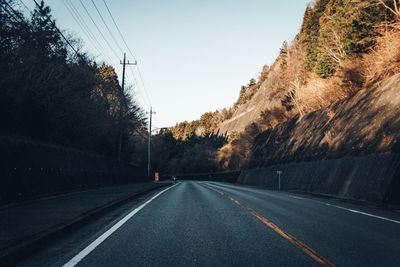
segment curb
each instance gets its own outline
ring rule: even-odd
[[[171,185],[172,184],[157,184],[158,186],[153,187],[126,197],[112,201],[104,205],[80,214],[74,218],[60,224],[55,225],[43,231],[28,237],[24,240],[14,245],[12,245],[0,251],[0,266],[11,266],[16,264],[21,260],[39,250],[39,248],[57,239],[74,230],[107,212],[112,210],[129,202],[154,190]]]

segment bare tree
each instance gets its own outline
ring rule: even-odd
[[[299,99],[297,92],[299,89],[301,85],[301,83],[297,77],[295,80],[291,82],[291,84],[293,87],[293,88],[289,90],[288,95],[290,99],[295,105],[299,113],[301,119],[304,115],[304,112]]]
[[[321,46],[322,50],[332,59],[340,66],[343,60],[346,56],[347,55],[344,46],[345,48],[344,41],[343,43],[344,38],[341,33],[336,31],[334,27],[328,27],[328,29],[331,33],[331,40],[330,40],[333,45],[330,45],[326,43]]]
[[[345,48],[345,44],[344,42],[345,38],[344,33],[337,25],[332,25],[333,17],[331,16],[325,15],[324,20],[325,28],[324,26],[323,35],[326,38],[323,38],[320,44],[320,49],[333,60],[336,64],[341,65],[343,61],[347,55]]]
[[[400,12],[399,8],[400,4],[400,0],[398,0],[398,4],[396,0],[393,0],[393,3],[394,7],[392,8],[386,4],[384,0],[379,0],[379,4],[381,4],[390,11],[396,16],[396,18],[400,20]]]

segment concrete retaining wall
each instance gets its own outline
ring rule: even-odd
[[[65,147],[13,138],[5,137],[0,136],[0,204],[29,199],[44,195],[96,187],[128,183],[133,183],[146,182],[148,179],[144,168],[137,167],[108,158]]]
[[[396,153],[389,154],[369,155],[357,157],[344,157],[339,159],[335,159],[270,166],[270,167],[242,170],[237,182],[240,184],[261,186],[271,188],[278,188],[278,177],[277,170],[282,170],[281,181],[281,188],[284,190],[293,190],[332,195],[345,198],[357,199],[382,202],[380,201],[400,202],[400,154]]]

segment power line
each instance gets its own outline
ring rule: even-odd
[[[89,41],[97,51],[101,54],[101,53],[98,47],[94,44],[86,30],[83,27],[78,19],[77,20],[76,14],[74,14],[70,6],[67,5],[65,1],[62,1],[63,4],[71,15],[74,20],[78,25],[82,31],[88,39]]]
[[[87,26],[80,16],[79,12],[78,14],[77,12],[72,5],[72,2],[66,1],[62,1],[64,5],[67,9],[82,31],[84,33],[88,40],[97,51],[97,52],[110,62],[112,62],[111,58],[104,52],[104,49],[91,32],[87,27]]]
[[[83,32],[88,38],[89,40],[95,48],[97,48],[99,47],[95,45],[97,44],[92,43],[93,40],[92,40],[91,36],[87,30],[82,23],[82,22],[78,16],[78,15],[72,7],[70,2],[68,1],[62,1],[62,2],[69,12],[75,21],[79,26]]]
[[[151,106],[151,101],[149,96],[145,85],[142,77],[141,72],[138,65],[136,66],[139,74],[139,77],[143,86],[145,93],[150,103]]]
[[[138,84],[136,78],[132,69],[131,67],[130,70],[135,84],[137,87]]]
[[[139,95],[142,99],[143,103],[149,107],[151,106],[150,102],[144,97],[140,94]],[[130,68],[132,76],[134,80],[135,85],[139,88],[138,85],[138,83],[135,76],[132,68]]]
[[[50,22],[51,22],[53,26],[63,38],[66,42],[71,48],[75,53],[78,56],[87,64],[86,61],[78,52],[72,45],[69,41],[64,35],[58,28],[48,15],[44,13],[44,12],[41,7],[37,2],[36,0],[33,0],[43,15],[45,15]]]
[[[130,91],[129,92],[130,94],[136,96],[134,97],[140,98],[142,104],[143,102],[143,104],[148,107],[145,109],[149,109],[150,107],[150,106],[147,100],[143,97],[142,93],[135,89],[139,89],[135,76],[133,75],[132,68],[128,68],[131,70],[132,76],[132,81],[129,76],[126,76],[127,83],[129,83],[129,81],[132,85],[129,89]]]
[[[17,18],[6,9],[5,6],[1,6],[2,9],[6,12],[7,12],[10,17],[11,17],[16,21],[14,22],[19,22]]]
[[[140,94],[141,97],[144,103],[149,107],[151,106],[151,103],[146,95]],[[139,90],[139,84],[135,76],[133,71],[133,67],[131,68],[130,69],[131,73],[133,77],[135,84]],[[146,91],[142,90],[140,91],[144,92]]]
[[[31,29],[29,25],[20,14],[11,7],[8,3],[4,1],[6,5],[10,8],[15,15],[19,17],[20,21],[12,14],[3,6],[2,5],[3,10],[7,12],[15,21],[20,23],[23,22],[24,26],[30,31]],[[52,23],[55,28],[64,39],[66,42],[76,54],[78,56],[87,64],[86,62],[78,52],[60,31],[55,24],[48,15],[46,15],[47,19]],[[63,2],[65,7],[66,7],[72,16],[81,28],[86,35],[88,33],[84,31],[84,30],[82,26],[76,19],[76,18],[71,11],[70,6],[68,9],[68,6]],[[132,69],[130,68],[134,81],[135,79],[135,84],[138,85],[137,81]],[[42,13],[44,15],[45,15],[42,9],[35,0],[33,0]],[[31,12],[24,3],[20,0],[22,4],[26,7],[29,12]],[[93,46],[97,49],[98,49],[95,45]]]
[[[28,29],[29,33],[31,29],[30,28],[28,25],[28,24],[23,17],[21,17],[19,13],[15,10],[14,9],[14,8],[5,1],[3,2],[11,9],[14,14],[11,14],[5,7],[3,8],[10,16],[14,18],[15,21],[21,23],[22,21],[23,25]],[[14,16],[15,15],[20,19],[21,20],[19,20]]]
[[[123,51],[120,46],[118,42],[116,40],[114,36],[110,30],[108,26],[100,12],[95,4],[93,0],[91,0],[91,1],[95,8],[102,21],[109,33],[115,43],[119,49],[122,54],[123,52]]]
[[[105,0],[103,0],[103,4],[104,3],[109,14],[120,36],[129,52],[134,60],[136,61],[136,59],[134,55],[127,44],[113,16]],[[138,64],[136,67],[138,71],[139,77],[142,84],[143,89],[151,107],[151,101],[145,85],[143,80],[142,75]],[[135,76],[134,74],[133,76]],[[135,79],[136,81],[136,78]]]
[[[127,44],[127,43],[118,26],[105,0],[103,0],[103,2],[113,22],[113,23],[117,30],[123,42],[134,60],[135,61],[137,61],[134,55]],[[130,69],[136,85],[138,86],[139,85],[136,78],[132,68]],[[148,105],[151,106],[151,102],[149,99],[147,92],[145,88],[143,88],[145,92],[146,96],[148,100]],[[136,67],[138,67],[137,64]]]
[[[116,22],[105,0],[103,0],[103,4],[104,3],[109,14],[118,32],[126,47],[134,60],[136,61],[136,60],[132,52],[126,42]]]
[[[103,39],[106,43],[115,56],[115,57],[119,59],[119,57],[118,55],[113,48],[109,43],[99,28],[95,22],[87,9],[83,3],[82,0],[79,0],[80,3],[89,17],[92,22],[95,26],[98,32],[99,32]]]
[[[104,50],[105,51],[103,47],[92,32],[90,28],[86,23],[86,22],[83,18],[78,10],[73,3],[72,0],[66,0],[66,3],[69,4],[72,9],[76,15],[79,20],[80,20],[82,25],[86,30],[92,38],[94,41],[100,48],[103,52],[105,55]]]
[[[95,8],[103,23],[106,27],[113,40],[118,47],[121,52],[122,53],[123,53],[122,49],[119,44],[112,32],[105,21],[98,8],[95,4],[93,0],[92,1],[92,2]],[[132,56],[132,58],[135,58],[132,52],[126,42],[117,24],[116,23],[114,18],[107,5],[105,1],[103,1],[111,18],[125,45]],[[143,85],[144,91],[146,97],[146,101],[149,106],[151,106],[151,102],[147,91],[144,86],[143,79],[140,73],[140,78]],[[91,17],[87,9],[80,0],[81,4],[90,18],[97,29],[102,35],[103,39],[105,39],[104,35],[100,32],[98,27],[96,23],[94,22],[93,17]],[[135,81],[135,83],[138,87],[139,84],[132,69],[130,67],[132,75]],[[72,0],[68,0],[71,1],[71,5],[73,5]],[[75,10],[78,14],[79,16],[79,11]],[[108,46],[110,44],[105,40],[107,42]],[[114,54],[115,56],[115,52],[114,50]]]
[[[19,0],[19,2],[21,2],[25,9],[30,13],[31,11],[30,10],[22,0]]]
[[[42,14],[46,16],[47,20],[51,22],[53,26],[65,41],[68,44],[78,57],[80,57],[82,61],[86,63],[86,65],[88,65],[86,61],[78,52],[72,45],[69,41],[64,35],[58,28],[48,15],[44,13],[44,12],[41,7],[36,1],[37,0],[33,0],[41,12]],[[4,2],[12,11],[15,14],[20,18],[20,23],[23,22],[23,23],[30,33],[31,29],[31,26],[26,22],[24,18],[21,17],[19,13],[15,11],[13,7],[11,7],[5,0]],[[8,13],[15,19],[16,19],[8,10],[4,8],[4,10]]]

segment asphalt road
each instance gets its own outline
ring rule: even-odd
[[[357,210],[350,204],[336,205],[327,200],[286,193],[212,182],[188,182],[179,183],[132,212],[131,217],[124,220],[105,233],[109,236],[99,235],[85,245],[86,249],[80,248],[73,252],[67,265],[88,266],[321,266],[400,266],[400,219],[395,215],[389,216],[383,212],[375,211],[360,206]]]

